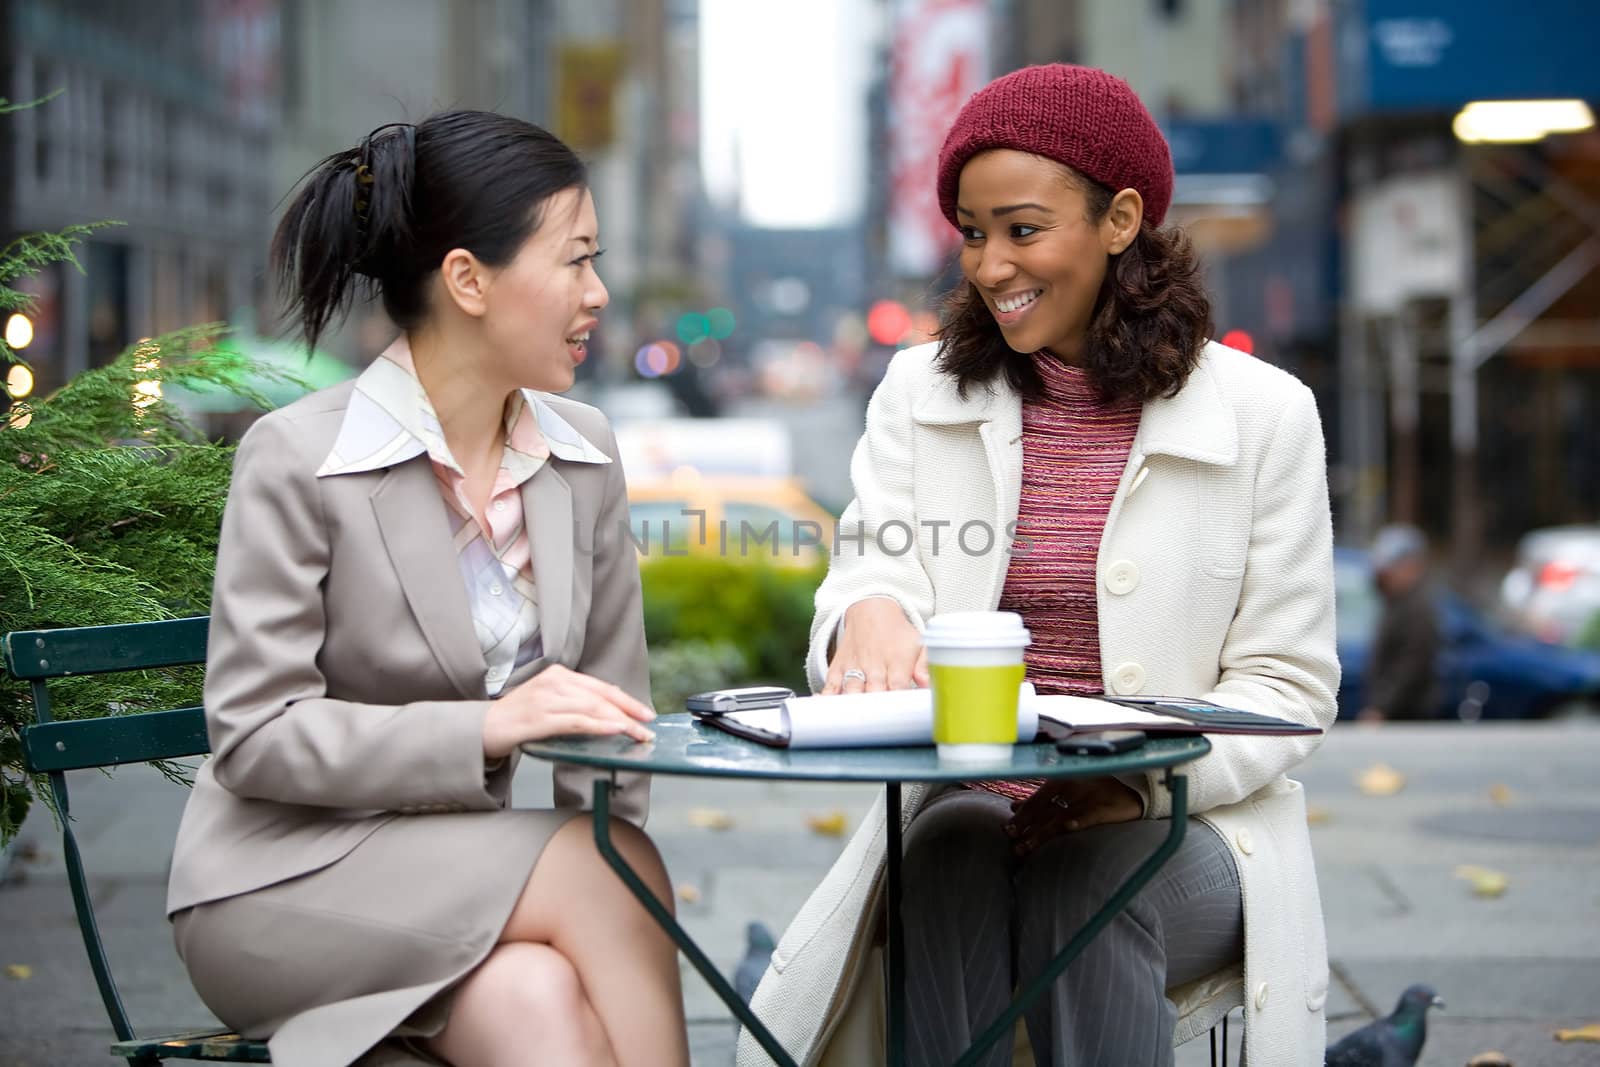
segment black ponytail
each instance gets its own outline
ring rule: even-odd
[[[413,329],[426,316],[428,280],[451,248],[464,248],[492,267],[506,264],[540,224],[543,204],[556,193],[587,184],[586,168],[565,144],[537,125],[488,112],[456,111],[437,114],[415,126],[399,123],[378,127],[357,147],[326,157],[308,175],[272,237],[271,258],[278,284],[310,347],[347,310],[358,288],[364,298],[381,295],[387,313],[400,329]]]

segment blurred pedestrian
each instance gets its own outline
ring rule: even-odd
[[[1366,704],[1359,714],[1361,721],[1414,720],[1431,718],[1438,697],[1437,668],[1439,641],[1437,611],[1428,587],[1426,541],[1422,533],[1411,525],[1395,524],[1381,528],[1370,551],[1374,580],[1384,604],[1366,676]]]

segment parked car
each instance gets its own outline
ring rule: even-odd
[[[1501,583],[1501,605],[1509,626],[1543,641],[1559,644],[1573,644],[1600,613],[1600,524],[1543,528],[1529,532],[1520,540],[1514,564]]]
[[[1463,720],[1504,719],[1600,714],[1600,653],[1554,645],[1504,631],[1459,596],[1445,589],[1435,593],[1440,625],[1439,701],[1426,717]],[[1342,678],[1338,699],[1340,717],[1354,718],[1364,704],[1365,676],[1382,607],[1365,551],[1339,547],[1335,552],[1337,639]]]
[[[665,478],[647,478],[629,484],[629,509],[634,541],[644,560],[677,554],[720,555],[727,558],[783,566],[810,567],[827,558],[833,539],[835,517],[805,493],[799,481],[790,477],[705,475],[693,468],[681,468]]]
[[[643,561],[680,554],[709,555],[782,566],[810,567],[827,558],[835,533],[834,515],[810,497],[794,471],[791,430],[778,420],[758,418],[652,418],[617,426],[618,449],[627,477],[632,535]]]

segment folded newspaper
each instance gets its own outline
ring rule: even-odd
[[[701,720],[730,732],[765,744],[796,749],[917,746],[933,744],[932,695],[928,688],[867,693],[791,697],[776,707],[700,715]],[[1162,697],[1092,697],[1036,694],[1030,682],[1020,690],[1016,741],[1030,743],[1042,732],[1048,736],[1113,729],[1137,729],[1152,732],[1282,734],[1321,733],[1318,728],[1270,716],[1229,708],[1199,699]]]

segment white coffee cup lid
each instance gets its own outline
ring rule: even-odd
[[[955,649],[1003,647],[1027,647],[1032,640],[1019,614],[1013,612],[991,611],[941,613],[928,620],[923,636],[924,646]]]

